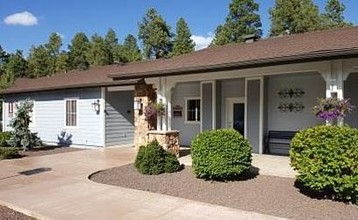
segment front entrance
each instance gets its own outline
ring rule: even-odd
[[[244,136],[245,134],[245,105],[244,98],[227,98],[226,103],[226,110],[227,108],[226,115],[226,122],[227,128],[233,128],[238,131]]]

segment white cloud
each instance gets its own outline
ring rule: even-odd
[[[198,35],[192,35],[191,38],[195,43],[196,45],[195,50],[198,50],[203,49],[209,46],[209,45],[212,41],[213,40],[213,36],[212,33],[210,33],[206,36]]]
[[[27,11],[22,11],[24,12],[15,13],[8,16],[4,19],[5,24],[10,25],[14,25],[31,26],[36,25],[38,24],[38,20],[32,13]]]

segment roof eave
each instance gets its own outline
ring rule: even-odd
[[[5,95],[14,94],[25,93],[38,92],[53,91],[69,89],[77,89],[90,88],[103,87],[122,86],[135,85],[141,82],[141,80],[139,79],[133,79],[131,80],[125,80],[117,81],[102,83],[93,83],[74,85],[55,86],[49,87],[44,87],[40,89],[34,89],[30,88],[28,89],[10,90],[12,89],[0,91],[0,95]]]
[[[170,76],[192,74],[207,73],[212,72],[233,70],[238,69],[245,69],[261,67],[272,66],[287,64],[297,63],[312,62],[324,60],[342,59],[349,58],[354,58],[358,57],[358,48],[348,48],[350,49],[345,49],[326,51],[319,51],[314,53],[310,53],[295,55],[280,57],[244,61],[228,63],[211,65],[172,69],[145,72],[131,73],[109,74],[109,77],[115,80],[119,80],[141,78],[149,78],[166,76]]]

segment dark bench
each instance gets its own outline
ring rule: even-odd
[[[297,132],[298,131],[269,131],[267,136],[266,139],[265,153],[271,154],[288,155],[290,147],[291,141]]]

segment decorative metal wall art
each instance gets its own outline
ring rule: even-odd
[[[306,93],[302,90],[304,89],[298,88],[283,88],[285,89],[281,89],[278,93],[279,97],[282,98],[300,98]]]
[[[278,108],[281,113],[285,113],[292,112],[297,113],[302,112],[305,107],[300,99],[301,98],[302,98],[305,93],[304,89],[298,88],[284,88],[278,91],[278,95],[280,98],[286,100],[279,104]]]
[[[303,102],[296,102],[286,103],[282,102],[278,107],[278,108],[281,113],[293,112],[298,113],[298,112],[302,112],[305,107],[302,103]]]

